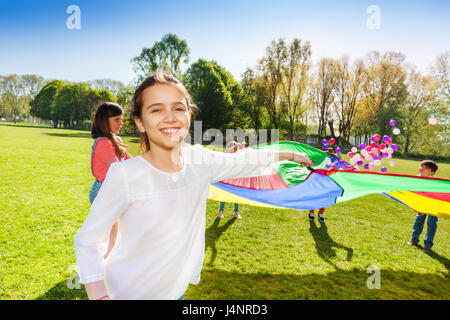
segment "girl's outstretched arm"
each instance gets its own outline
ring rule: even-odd
[[[289,151],[281,151],[261,149],[252,149],[248,148],[232,153],[216,152],[203,147],[197,144],[198,152],[203,152],[203,158],[206,162],[210,171],[210,181],[215,182],[235,178],[250,177],[269,174],[268,171],[272,171],[275,162],[286,160],[300,163],[303,166],[313,166],[314,164],[306,154]]]

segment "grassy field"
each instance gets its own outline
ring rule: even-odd
[[[242,221],[232,218],[233,208],[231,204],[226,205],[225,219],[217,220],[219,202],[208,201],[207,212],[205,261],[200,283],[196,287],[191,285],[185,294],[185,299],[450,299],[450,243],[450,220],[439,219],[433,254],[428,254],[405,244],[410,239],[415,212],[382,195],[373,195],[332,206],[325,211],[326,224],[313,223],[308,220],[306,211],[265,209],[241,205]],[[89,212],[88,192],[93,182],[89,163],[92,140],[86,131],[68,130],[24,124],[0,124],[0,299],[86,299],[85,291],[72,286],[75,275],[75,260],[73,237]],[[389,172],[417,174],[418,161],[395,159],[396,165]],[[370,265],[380,269],[380,289],[368,289],[367,283]],[[138,154],[138,138],[123,137],[133,157]],[[450,178],[450,164],[441,164],[437,177]]]

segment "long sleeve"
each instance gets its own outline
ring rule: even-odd
[[[81,228],[74,237],[75,250],[77,263],[79,270],[81,283],[89,283],[103,279],[103,258],[107,249],[110,231],[113,225],[119,218],[129,205],[129,194],[124,170],[119,162],[115,162],[110,166],[105,179],[96,198],[92,204],[90,212]]]
[[[215,182],[228,179],[247,177],[257,176],[270,173],[274,163],[278,161],[278,154],[276,151],[268,150],[257,150],[248,148],[240,150],[234,153],[229,153],[217,152],[204,148],[204,151],[211,175],[211,182]]]

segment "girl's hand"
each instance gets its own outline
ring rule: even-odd
[[[292,161],[297,162],[301,164],[301,166],[310,167],[314,166],[314,162],[310,160],[308,156],[305,154],[299,153],[294,151],[292,157],[290,161]]]

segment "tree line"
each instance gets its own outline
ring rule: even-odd
[[[303,141],[308,137],[314,136],[318,145],[323,138],[333,137],[339,145],[348,146],[352,143],[367,142],[374,133],[393,136],[388,120],[395,119],[401,134],[394,137],[404,152],[412,152],[450,156],[449,127],[450,81],[449,73],[450,56],[448,52],[438,55],[425,75],[406,62],[406,57],[401,53],[372,51],[352,62],[347,55],[337,59],[325,57],[313,64],[311,43],[294,38],[290,43],[283,39],[274,40],[267,46],[264,54],[253,67],[247,68],[238,81],[222,66],[215,61],[200,59],[188,65],[190,52],[187,43],[173,34],[168,34],[148,48],[143,48],[139,55],[130,60],[137,77],[132,83],[125,85],[118,81],[109,79],[96,80],[85,83],[70,83],[59,80],[45,81],[42,77],[9,75],[0,77],[0,116],[12,119],[23,113],[52,121],[54,126],[88,128],[96,104],[105,100],[116,101],[125,108],[123,132],[131,134],[137,133],[131,119],[130,102],[136,86],[142,79],[159,69],[171,72],[184,83],[200,110],[195,120],[202,120],[203,131],[213,127],[224,133],[227,128],[256,129],[279,129],[279,139]],[[187,69],[182,73],[181,65],[186,65]]]

